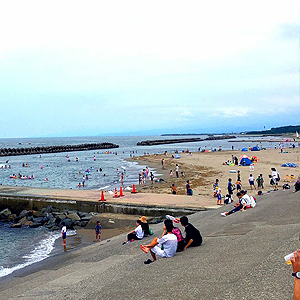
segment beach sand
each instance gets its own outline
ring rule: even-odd
[[[181,159],[176,159],[172,158],[170,153],[168,156],[162,155],[147,155],[130,159],[142,165],[146,165],[151,168],[155,168],[161,175],[157,178],[163,178],[164,182],[155,182],[152,186],[149,182],[143,186],[138,186],[138,191],[149,193],[171,193],[171,184],[174,182],[177,188],[177,193],[181,195],[185,194],[185,190],[186,180],[190,180],[191,186],[194,191],[194,195],[200,195],[203,199],[208,197],[210,200],[214,192],[212,186],[217,177],[219,180],[219,187],[221,188],[223,197],[227,192],[227,188],[228,178],[232,178],[232,182],[236,184],[237,174],[229,172],[232,170],[240,170],[242,183],[242,188],[247,190],[250,195],[254,194],[258,191],[251,191],[248,181],[250,173],[256,178],[259,174],[263,174],[265,185],[265,190],[271,189],[269,182],[270,182],[268,175],[272,174],[270,168],[275,167],[279,173],[281,178],[279,186],[283,184],[287,175],[294,175],[295,180],[300,174],[300,168],[295,168],[281,167],[281,165],[288,162],[292,162],[299,165],[300,149],[297,148],[293,149],[285,149],[286,153],[280,153],[280,150],[272,149],[257,151],[250,151],[246,152],[236,151],[220,151],[208,153],[193,153],[189,155],[185,153],[180,153]],[[250,171],[250,166],[232,166],[224,165],[222,163],[232,159],[232,155],[240,158],[241,155],[255,156],[258,158],[258,162],[254,164],[254,171]],[[175,165],[179,164],[179,174],[182,170],[185,174],[185,178],[180,177],[176,179],[175,172]],[[164,168],[160,165],[163,157],[165,161]],[[173,177],[168,176],[171,169],[173,172]]]

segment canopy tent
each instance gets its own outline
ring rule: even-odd
[[[240,165],[243,166],[249,166],[253,163],[252,162],[248,156],[244,155],[243,154],[240,158]]]
[[[260,151],[260,148],[257,146],[255,146],[251,148],[251,151]]]

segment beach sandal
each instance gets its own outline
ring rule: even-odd
[[[149,264],[154,262],[150,259],[149,259],[145,261],[144,260],[144,264]]]

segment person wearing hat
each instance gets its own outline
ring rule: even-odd
[[[151,235],[149,225],[145,216],[142,216],[140,219],[141,223],[142,221],[141,225],[144,232],[144,236],[148,236]]]

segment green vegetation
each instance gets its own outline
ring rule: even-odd
[[[291,133],[300,132],[300,125],[293,126],[289,125],[290,126],[285,126],[273,128],[269,129],[271,130],[257,131],[251,131],[245,133],[247,134],[284,134]]]

